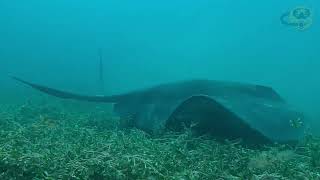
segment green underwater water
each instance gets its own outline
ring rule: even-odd
[[[253,1],[176,0],[148,1],[113,0],[109,1],[97,0],[88,1],[74,0],[66,1],[62,0],[48,1],[32,0],[26,1],[0,0],[0,179],[146,179],[150,180],[161,179],[250,179],[254,180],[277,179],[320,179],[320,92],[320,63],[319,2],[315,0]],[[45,96],[13,81],[7,75],[16,75],[24,79],[65,90],[85,94],[101,94],[112,95],[171,81],[191,79],[206,79],[236,81],[271,86],[290,104],[306,114],[310,131],[306,132],[305,138],[295,145],[278,144],[259,148],[249,148],[236,141],[219,142],[205,137],[193,137],[189,131],[179,134],[168,132],[161,135],[152,135],[135,128],[125,128],[127,121],[113,115],[111,104],[99,104],[57,99]],[[303,31],[281,24],[280,15],[297,6],[304,6],[313,10],[312,25]],[[99,52],[103,53],[103,77],[99,72]],[[101,85],[101,77],[105,79]]]

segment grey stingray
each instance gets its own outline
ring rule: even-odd
[[[174,131],[182,131],[186,128],[191,128],[198,135],[208,134],[217,138],[228,139],[236,139],[240,138],[249,143],[257,144],[273,142],[282,142],[295,141],[302,137],[304,130],[303,126],[298,128],[292,127],[292,122],[303,119],[303,114],[285,102],[272,88],[265,86],[234,82],[207,80],[193,80],[169,83],[156,86],[123,94],[110,96],[89,96],[76,94],[51,88],[33,83],[28,82],[13,76],[15,80],[19,81],[47,94],[61,98],[95,102],[114,103],[114,112],[121,117],[132,116],[135,127],[151,132],[161,131],[167,129]]]

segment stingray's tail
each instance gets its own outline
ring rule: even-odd
[[[33,83],[29,82],[14,76],[11,76],[11,78],[22,83],[27,85],[37,90],[47,94],[50,95],[60,98],[68,99],[72,99],[85,101],[94,102],[98,102],[113,103],[117,101],[117,97],[115,96],[90,96],[77,94],[69,92],[56,89]]]

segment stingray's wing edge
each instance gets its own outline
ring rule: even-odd
[[[181,123],[190,125],[190,120],[195,122],[197,125],[193,129],[197,131],[206,131],[201,133],[206,133],[228,139],[235,139],[239,138],[243,139],[246,143],[251,144],[267,144],[273,142],[257,130],[252,128],[250,125],[222,104],[218,102],[213,98],[209,96],[205,95],[193,95],[180,104],[174,111],[166,123],[166,127],[171,130],[180,131],[182,127]]]

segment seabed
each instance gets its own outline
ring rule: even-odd
[[[320,139],[309,135],[295,146],[283,145],[268,146],[254,149],[244,147],[237,141],[218,142],[204,137],[193,137],[189,131],[182,134],[166,133],[160,136],[152,136],[140,130],[133,128],[122,128],[121,121],[112,115],[109,106],[87,103],[71,102],[51,100],[46,100],[41,102],[32,102],[0,105],[0,179],[84,179],[146,179],[150,180],[163,179],[189,180],[194,179],[250,179],[254,180],[279,179],[320,179]]]

